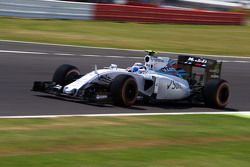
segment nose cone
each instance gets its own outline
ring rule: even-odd
[[[63,93],[70,95],[74,95],[76,93],[76,89],[75,88],[71,88],[67,86],[65,87],[64,88]]]

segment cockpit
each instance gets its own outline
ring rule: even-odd
[[[178,73],[176,69],[177,63],[177,61],[172,59],[168,57],[159,57],[155,56],[155,53],[157,52],[151,51],[147,51],[146,50],[147,54],[144,58],[144,64],[142,63],[135,63],[132,67],[128,67],[127,70],[130,72],[140,73],[155,72],[163,74],[173,75],[178,76]]]

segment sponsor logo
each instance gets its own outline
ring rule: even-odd
[[[187,61],[183,63],[188,64],[192,64],[193,62],[196,63],[205,64],[209,61],[203,58],[201,58],[189,57]]]

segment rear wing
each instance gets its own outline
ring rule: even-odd
[[[205,84],[208,80],[212,79],[216,79],[220,78],[221,74],[221,72],[222,62],[217,62],[219,61],[205,58],[191,56],[183,55],[179,55],[178,58],[178,68],[180,68],[184,69],[187,73],[187,74],[185,78],[186,79],[190,81],[193,80],[199,81],[197,82]]]

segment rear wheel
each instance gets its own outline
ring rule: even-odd
[[[212,79],[207,82],[204,88],[204,91],[203,91],[205,103],[207,106],[217,108],[222,108],[220,109],[227,107],[225,106],[229,103],[230,91],[229,84],[225,80],[219,79]]]
[[[64,64],[60,66],[56,69],[56,70],[53,76],[52,80],[54,83],[55,81],[57,85],[58,84],[62,86],[64,86],[71,83],[72,82],[79,78],[80,74],[80,72],[78,68],[74,66],[68,64]]]
[[[121,106],[128,107],[132,106],[135,102],[138,94],[138,89],[137,84],[135,80],[132,76],[126,75],[120,75],[113,79],[110,89],[113,101],[115,105]]]

